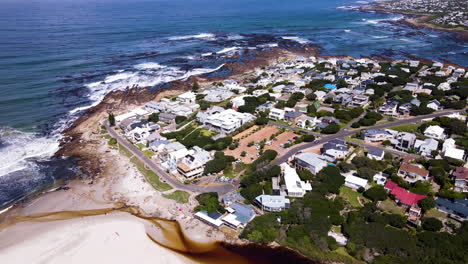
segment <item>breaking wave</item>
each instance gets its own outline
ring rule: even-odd
[[[0,158],[0,177],[13,172],[30,168],[34,165],[34,160],[47,160],[59,149],[59,145],[58,141],[60,137],[58,134],[47,137],[43,137],[35,133],[22,132],[17,130],[5,127],[1,127],[0,130]]]
[[[303,38],[292,36],[285,36],[281,37],[282,39],[295,41],[301,44],[306,44],[310,42],[309,40]]]
[[[216,37],[214,34],[210,33],[199,33],[201,34],[194,35],[176,36],[167,38],[170,40],[174,40],[172,41],[178,40],[182,40],[199,39],[205,39],[212,40],[216,38]]]

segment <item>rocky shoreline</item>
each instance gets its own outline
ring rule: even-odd
[[[68,128],[63,133],[63,137],[59,151],[55,154],[55,158],[70,157],[76,162],[80,170],[76,180],[72,180],[64,187],[60,187],[53,191],[40,194],[25,200],[0,215],[1,222],[0,229],[4,238],[14,244],[15,250],[23,250],[11,232],[21,227],[26,230],[43,228],[53,233],[49,224],[38,225],[34,222],[73,223],[83,225],[82,221],[112,221],[116,219],[122,220],[122,216],[107,216],[115,213],[124,213],[119,208],[133,207],[138,209],[138,216],[165,219],[178,223],[184,235],[201,243],[215,243],[214,253],[227,249],[244,258],[259,258],[250,254],[252,245],[236,237],[229,236],[193,219],[191,211],[196,204],[192,194],[188,204],[180,204],[162,197],[162,193],[153,189],[128,159],[117,150],[110,148],[103,136],[100,121],[105,120],[110,112],[117,114],[128,111],[152,100],[156,100],[164,96],[181,93],[191,89],[192,84],[196,79],[202,86],[226,78],[232,78],[252,70],[266,66],[290,56],[303,55],[308,56],[317,55],[318,47],[309,46],[299,51],[284,50],[277,48],[258,54],[253,58],[240,63],[228,63],[220,70],[228,70],[231,74],[225,77],[196,76],[184,81],[176,81],[157,87],[134,88],[123,91],[110,92],[98,105],[89,109]],[[263,250],[267,256],[275,252],[283,256],[295,256],[299,263],[314,263],[286,247],[278,251],[266,245]],[[33,249],[38,255],[43,254],[41,245]],[[271,257],[261,257],[262,263],[271,263]],[[101,220],[79,220],[74,217],[82,217]],[[192,255],[177,251],[192,260]],[[102,215],[93,212],[88,216],[89,211],[98,210]],[[62,253],[57,252],[57,257],[61,259]],[[62,243],[70,243],[69,238]],[[162,248],[167,246],[161,243]],[[125,216],[125,221],[130,220]]]
[[[389,13],[405,15],[406,17],[398,21],[399,23],[418,29],[427,29],[438,30],[447,32],[452,33],[457,37],[459,37],[463,41],[468,41],[468,31],[466,30],[451,28],[443,27],[435,25],[426,21],[432,16],[429,14],[424,14],[412,12],[400,11],[392,10],[380,7],[378,2],[376,2],[371,5],[361,7],[357,10],[364,12],[370,12],[370,11],[382,13]]]

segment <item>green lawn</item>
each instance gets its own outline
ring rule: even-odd
[[[332,228],[332,230],[336,232],[337,233],[341,233],[342,231],[342,230],[341,226],[337,226],[333,225]]]
[[[136,144],[139,149],[141,150],[147,146],[143,145],[145,144],[139,143],[137,144]]]
[[[145,178],[153,187],[155,189],[159,191],[164,191],[171,190],[172,188],[169,184],[165,183],[162,182],[157,174],[151,170],[146,169],[144,165],[137,157],[133,157],[132,159],[131,157],[131,162],[133,162],[139,171],[143,174]]]
[[[209,129],[202,128],[200,131],[201,135],[210,137],[211,136],[216,135],[214,134],[218,134],[216,132],[208,130]]]
[[[383,200],[385,201],[380,202],[379,206],[382,210],[397,214],[402,215],[403,215],[405,214],[405,210],[399,207],[398,206],[394,201],[388,198],[389,199]]]
[[[447,214],[438,210],[434,208],[431,209],[424,214],[425,217],[444,218],[448,217],[447,216]]]
[[[400,132],[406,132],[413,133],[418,132],[417,128],[420,126],[418,124],[414,124],[410,123],[411,124],[404,124],[389,128]]]
[[[147,149],[148,150],[143,150],[142,153],[149,158],[151,158],[156,154],[152,151]]]
[[[358,197],[366,201],[367,202],[369,202],[370,201],[361,194],[347,187],[343,186],[340,188],[340,192],[339,196],[341,197],[351,204],[351,206],[356,207],[362,207],[358,200]]]
[[[119,143],[118,145],[119,149],[119,152],[124,155],[130,158],[131,157],[134,155],[125,147]]]
[[[168,194],[162,194],[163,197],[174,200],[179,203],[183,204],[188,203],[189,195],[190,194],[184,191],[177,190],[173,192]]]

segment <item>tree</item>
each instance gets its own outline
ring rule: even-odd
[[[423,212],[426,212],[431,209],[435,207],[435,202],[433,198],[431,197],[427,197],[419,201],[419,203]]]
[[[371,168],[367,167],[361,167],[363,168],[359,168],[357,172],[359,176],[360,177],[368,180],[372,180],[374,175],[378,172],[377,171]]]
[[[315,140],[315,136],[310,134],[305,135],[303,137],[303,141],[306,142],[311,142]]]
[[[297,170],[297,172],[301,180],[305,181],[309,181],[313,179],[314,177],[314,176],[311,171],[306,169],[307,170]]]
[[[442,222],[436,218],[428,217],[430,218],[423,218],[422,221],[422,226],[424,230],[436,232],[440,230],[443,226]]]
[[[326,134],[333,134],[337,133],[340,129],[340,126],[338,124],[334,123],[330,124],[326,127],[321,130],[321,133]]]
[[[192,85],[192,90],[193,92],[197,92],[199,89],[200,88],[198,82],[195,80]]]
[[[113,113],[109,113],[108,118],[109,123],[111,127],[115,126],[115,118]]]
[[[382,143],[382,145],[387,146],[391,145],[391,141],[389,140],[384,140]]]
[[[251,241],[256,242],[258,243],[263,241],[263,236],[262,232],[258,231],[259,230],[254,230],[253,232],[247,235],[247,239]]]
[[[246,151],[242,151],[240,155],[241,157],[245,157],[247,155]]]
[[[181,123],[187,119],[187,117],[183,116],[176,116],[175,120],[176,124],[180,124]]]
[[[381,186],[380,185],[372,187],[371,188],[364,192],[364,196],[370,199],[375,202],[376,201],[382,201],[386,199],[387,197],[387,193],[385,189]]]
[[[159,120],[159,113],[153,113],[149,115],[147,121],[150,122],[157,123]]]

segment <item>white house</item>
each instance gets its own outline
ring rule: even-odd
[[[448,157],[460,160],[464,160],[466,159],[465,150],[456,148],[455,141],[454,139],[450,138],[446,140],[445,140],[443,145],[442,152],[444,157]]]
[[[313,128],[318,124],[322,122],[316,117],[311,117],[303,115],[304,116],[300,117],[296,124],[299,127],[303,129]]]
[[[424,133],[425,136],[430,137],[436,139],[445,139],[446,137],[446,135],[443,128],[437,125],[432,125],[428,127],[427,127]]]
[[[196,94],[190,91],[179,95],[177,98],[179,101],[187,103],[194,103],[196,100]]]
[[[255,202],[262,210],[270,212],[277,212],[281,211],[290,207],[290,200],[282,196],[276,195],[260,195],[255,198]]]
[[[383,150],[379,148],[368,148],[368,150],[367,157],[371,159],[381,160],[383,159],[385,154],[384,150]]]
[[[278,120],[282,120],[284,119],[285,111],[283,109],[273,108],[271,110],[270,108],[269,118],[272,119]]]
[[[302,181],[301,180],[295,169],[291,167],[288,164],[284,163],[281,166],[282,172],[286,187],[286,189],[288,196],[293,197],[303,197],[307,191],[311,191],[312,187],[310,183]]]
[[[232,109],[228,109],[218,113],[214,114],[205,118],[204,124],[211,129],[225,134],[229,134],[235,131],[235,130],[249,122],[253,121],[256,117],[251,114],[247,113],[241,113],[236,111]]]
[[[180,174],[189,179],[202,175],[204,170],[204,166],[208,161],[212,159],[211,153],[197,146],[194,146],[193,149],[177,163],[177,169]]]
[[[244,97],[248,96],[246,95],[242,95],[237,97],[236,97],[231,100],[231,101],[233,108],[237,108],[244,105],[245,103]]]
[[[323,91],[315,91],[314,94],[316,95],[316,99],[319,101],[323,101],[325,96],[327,95],[327,93]]]
[[[298,154],[295,157],[295,164],[296,168],[301,169],[308,169],[314,174],[316,174],[325,167],[329,165],[328,164],[323,156],[318,155],[314,153],[306,152]]]
[[[427,107],[432,109],[436,111],[444,109],[443,108],[443,107],[441,103],[439,101],[435,100],[432,100],[428,102]]]
[[[439,84],[437,88],[439,90],[446,91],[451,90],[450,84],[448,82],[444,82],[440,84]]]
[[[438,149],[438,144],[440,143],[436,140],[431,138],[427,139],[423,140],[425,141],[420,140],[416,140],[414,148],[422,155],[427,156],[432,156],[432,151],[434,151]]]
[[[365,179],[351,175],[347,175],[345,179],[345,186],[350,188],[353,189],[358,189],[362,187],[362,188],[367,189],[368,187],[368,181]]]
[[[322,148],[322,155],[331,157],[334,159],[341,159],[345,157],[349,154],[349,151],[345,141],[343,140],[338,139],[334,139],[324,144]]]

